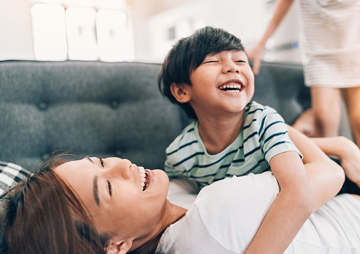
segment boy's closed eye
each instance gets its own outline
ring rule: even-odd
[[[216,63],[221,62],[217,59],[205,59],[202,64],[212,63]],[[238,59],[238,60],[233,61],[236,63],[247,63],[247,61],[242,59]]]
[[[210,63],[215,63],[220,61],[216,60],[211,60],[209,61],[204,61],[203,64]]]

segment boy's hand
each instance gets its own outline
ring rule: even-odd
[[[357,185],[360,189],[360,150],[356,144],[350,140],[344,137],[339,137],[339,146],[341,146],[343,151],[342,153],[338,155],[341,163],[342,168],[343,168],[346,175],[350,180],[357,184]]]

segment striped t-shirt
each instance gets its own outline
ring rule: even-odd
[[[258,174],[271,169],[269,163],[272,157],[278,154],[288,151],[296,151],[302,158],[301,154],[290,139],[288,133],[288,129],[282,117],[271,107],[263,106],[253,101],[248,104],[244,110],[244,122],[242,130],[236,139],[225,149],[221,152],[215,155],[208,154],[199,135],[198,126],[198,121],[189,124],[182,132],[169,146],[166,150],[166,155],[165,170],[170,178],[180,176],[186,176],[197,181],[201,188],[214,182],[229,177],[246,175],[250,173]]]

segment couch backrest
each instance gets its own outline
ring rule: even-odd
[[[303,69],[302,65],[286,63],[270,63],[262,62],[261,69],[259,76],[255,76],[255,93],[253,99],[254,100],[264,105],[268,105],[277,110],[279,114],[283,117],[286,123],[293,124],[303,111],[311,107],[311,100],[310,89],[304,85]]]
[[[157,87],[157,75],[160,69],[160,64],[124,63],[83,62],[68,61],[64,62],[43,62],[9,61],[0,63],[0,160],[12,162],[31,169],[43,158],[54,151],[65,149],[81,155],[98,156],[118,156],[130,159],[139,165],[150,168],[163,168],[166,147],[182,129],[180,109],[161,96]]]
[[[163,168],[165,149],[189,122],[180,108],[172,104],[158,92],[157,77],[160,68],[160,64],[136,63],[114,63],[69,61],[59,62],[5,61],[0,63],[0,160],[15,163],[29,169],[33,168],[41,159],[46,158],[48,154],[58,150],[68,150],[81,155],[98,156],[118,156],[130,159],[137,164],[149,168]],[[296,118],[310,104],[310,96],[308,90],[303,84],[302,66],[270,63],[264,63],[260,75],[256,77],[256,87],[254,99],[260,103],[274,107],[285,119],[288,123],[292,123]]]

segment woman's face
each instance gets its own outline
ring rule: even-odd
[[[94,220],[96,228],[101,232],[108,232],[122,238],[127,238],[138,239],[147,235],[158,222],[161,218],[166,199],[168,189],[169,181],[165,172],[161,170],[146,170],[146,176],[144,180],[143,170],[126,159],[114,158],[101,159],[94,157],[68,162],[56,168],[55,172],[67,182],[69,183],[84,203]],[[144,191],[141,183],[145,181],[148,185]]]

